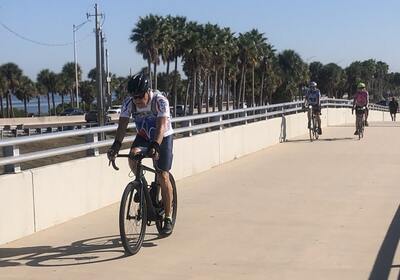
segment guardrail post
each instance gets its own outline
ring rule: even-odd
[[[85,136],[86,143],[93,143],[98,142],[98,134],[96,133],[92,134],[89,134]],[[93,148],[95,149],[91,149],[87,150],[87,155],[90,156],[99,156],[99,149],[97,148]]]
[[[189,122],[188,127],[192,127],[192,120],[189,120]],[[192,135],[192,131],[193,130],[189,131],[189,137],[193,136]]]
[[[8,157],[19,156],[19,149],[17,146],[13,145],[11,146],[7,146],[3,147],[3,155],[4,157]],[[21,172],[20,164],[18,163],[15,164],[5,165],[4,168],[5,173],[17,173]]]
[[[219,118],[219,122],[221,123],[223,119],[222,115],[220,115]],[[219,130],[222,130],[223,129],[223,125],[221,124],[220,123]]]
[[[247,111],[247,109],[244,113],[244,117],[247,118],[248,114]],[[245,124],[249,123],[248,122],[247,119],[245,120]]]

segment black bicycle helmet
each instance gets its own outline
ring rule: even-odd
[[[149,87],[149,83],[147,77],[143,74],[141,73],[129,78],[127,87],[128,93],[132,95],[134,97],[143,97],[146,92],[148,91]]]

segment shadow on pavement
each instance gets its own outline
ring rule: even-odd
[[[48,246],[40,246],[16,248],[0,248],[0,267],[24,266],[45,267],[49,267],[68,266],[90,264],[110,261],[120,259],[126,257],[124,250],[120,241],[120,235],[116,236],[106,236],[82,240],[74,242],[70,245],[56,247]],[[153,241],[162,238],[157,234],[146,234],[142,247],[152,247],[157,246]]]
[[[388,279],[391,269],[398,269],[399,264],[393,264],[395,253],[397,249],[400,237],[400,206],[399,206],[394,216],[379,250],[373,267],[368,280],[379,280]],[[400,275],[395,279],[400,279]]]
[[[320,138],[317,140],[313,140],[313,142],[326,141],[328,142],[333,141],[353,140],[357,140],[358,142],[358,138],[354,137],[340,137],[338,138]],[[308,138],[306,139],[288,140],[285,141],[285,143],[292,143],[303,142],[307,142],[311,143],[309,139]]]

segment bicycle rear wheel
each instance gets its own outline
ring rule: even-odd
[[[130,255],[136,254],[140,250],[145,236],[147,220],[147,210],[146,203],[141,186],[138,182],[135,181],[128,184],[123,193],[120,206],[119,219],[119,224],[121,241],[126,253]]]
[[[362,137],[362,124],[363,118],[361,116],[357,115],[357,123],[356,121],[357,125],[356,129],[358,136],[359,141]]]
[[[174,229],[175,221],[176,223],[177,211],[177,193],[175,181],[172,174],[169,174],[169,176],[171,183],[173,192],[172,207],[172,226]],[[165,220],[158,220],[160,221],[156,221],[156,226],[158,231],[160,235],[165,235],[162,230],[163,229],[164,221]],[[157,198],[159,205],[162,205],[161,192],[160,188],[159,186],[158,191]]]

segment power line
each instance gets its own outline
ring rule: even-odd
[[[21,39],[38,45],[50,47],[62,47],[72,45],[74,44],[74,42],[62,43],[52,43],[42,42],[28,38],[20,34],[13,30],[2,22],[0,22],[0,25],[5,29],[14,35]],[[86,36],[76,42],[78,43],[85,40],[91,35],[92,35],[92,31],[90,34],[89,32]]]

